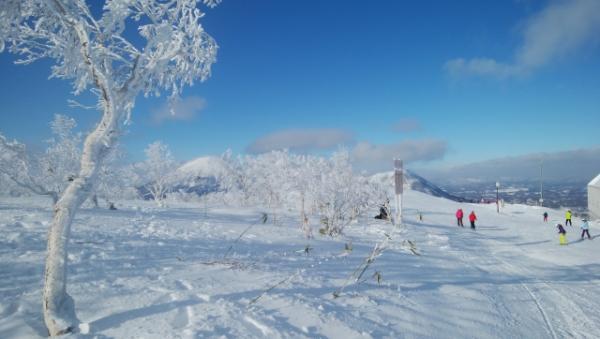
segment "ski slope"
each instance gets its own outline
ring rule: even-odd
[[[74,297],[81,324],[75,337],[106,338],[196,338],[200,337],[249,338],[263,337],[274,338],[381,338],[600,338],[600,260],[597,254],[599,239],[578,241],[580,219],[574,219],[574,228],[567,227],[569,246],[559,246],[554,224],[562,219],[564,211],[549,210],[551,222],[543,223],[542,208],[507,204],[498,215],[495,205],[458,203],[410,190],[405,193],[404,228],[367,218],[349,226],[344,237],[323,237],[315,230],[316,238],[309,241],[303,238],[296,212],[282,211],[277,224],[260,222],[262,210],[196,206],[184,202],[161,210],[147,202],[133,201],[120,203],[118,211],[83,209],[77,214],[69,250],[69,293]],[[40,306],[47,226],[51,216],[50,202],[37,198],[0,198],[0,338],[32,338],[46,336]],[[474,209],[479,219],[476,231],[455,226],[454,212],[460,206],[468,214]],[[384,251],[371,263],[358,283],[349,278],[379,242],[387,244]],[[415,242],[419,255],[415,255],[406,247],[406,239]],[[597,223],[590,223],[590,232],[593,237],[600,231]],[[338,298],[332,296],[346,284]],[[352,251],[343,250],[351,242]]]

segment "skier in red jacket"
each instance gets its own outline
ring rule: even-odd
[[[471,226],[472,229],[475,229],[475,222],[477,219],[476,215],[475,215],[474,211],[472,211],[469,216],[469,219]]]

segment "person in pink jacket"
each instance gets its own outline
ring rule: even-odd
[[[464,227],[463,222],[463,210],[459,208],[456,213],[457,223],[458,226]]]

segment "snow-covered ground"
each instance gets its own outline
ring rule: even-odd
[[[391,225],[368,218],[349,226],[344,237],[332,238],[318,235],[312,241],[305,240],[298,224],[298,212],[283,212],[275,226],[270,220],[261,224],[261,209],[207,208],[182,203],[162,210],[144,202],[123,202],[117,211],[84,208],[77,214],[69,250],[69,293],[74,297],[81,324],[77,337],[120,338],[277,337],[392,338],[600,338],[600,273],[599,240],[579,240],[579,220],[575,220],[574,228],[567,227],[570,245],[560,247],[554,224],[562,220],[563,211],[550,211],[551,222],[542,223],[542,208],[507,204],[498,215],[495,205],[461,204],[409,190],[405,197],[405,229],[396,229]],[[26,338],[45,336],[40,304],[47,229],[51,214],[50,202],[40,199],[0,198],[0,338]],[[386,234],[391,237],[384,252],[372,263],[359,282],[349,284],[336,299],[332,294],[343,286],[377,244],[386,240]],[[455,226],[454,212],[459,207],[477,212],[479,219],[476,231]],[[413,255],[403,243],[406,238],[415,242],[419,255]],[[597,224],[590,224],[592,237],[600,232]],[[343,250],[351,240],[352,252]],[[235,242],[250,225],[249,230]]]

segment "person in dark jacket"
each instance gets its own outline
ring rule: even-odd
[[[389,213],[388,215],[389,207],[389,198],[384,204],[380,206],[380,211],[379,215],[375,216],[375,219],[378,219],[389,220]]]
[[[477,218],[474,211],[472,211],[469,216],[469,219],[471,226],[472,229],[475,229],[475,222],[477,219]]]
[[[547,222],[548,220],[548,213],[546,212],[543,213],[543,218],[544,222]]]

